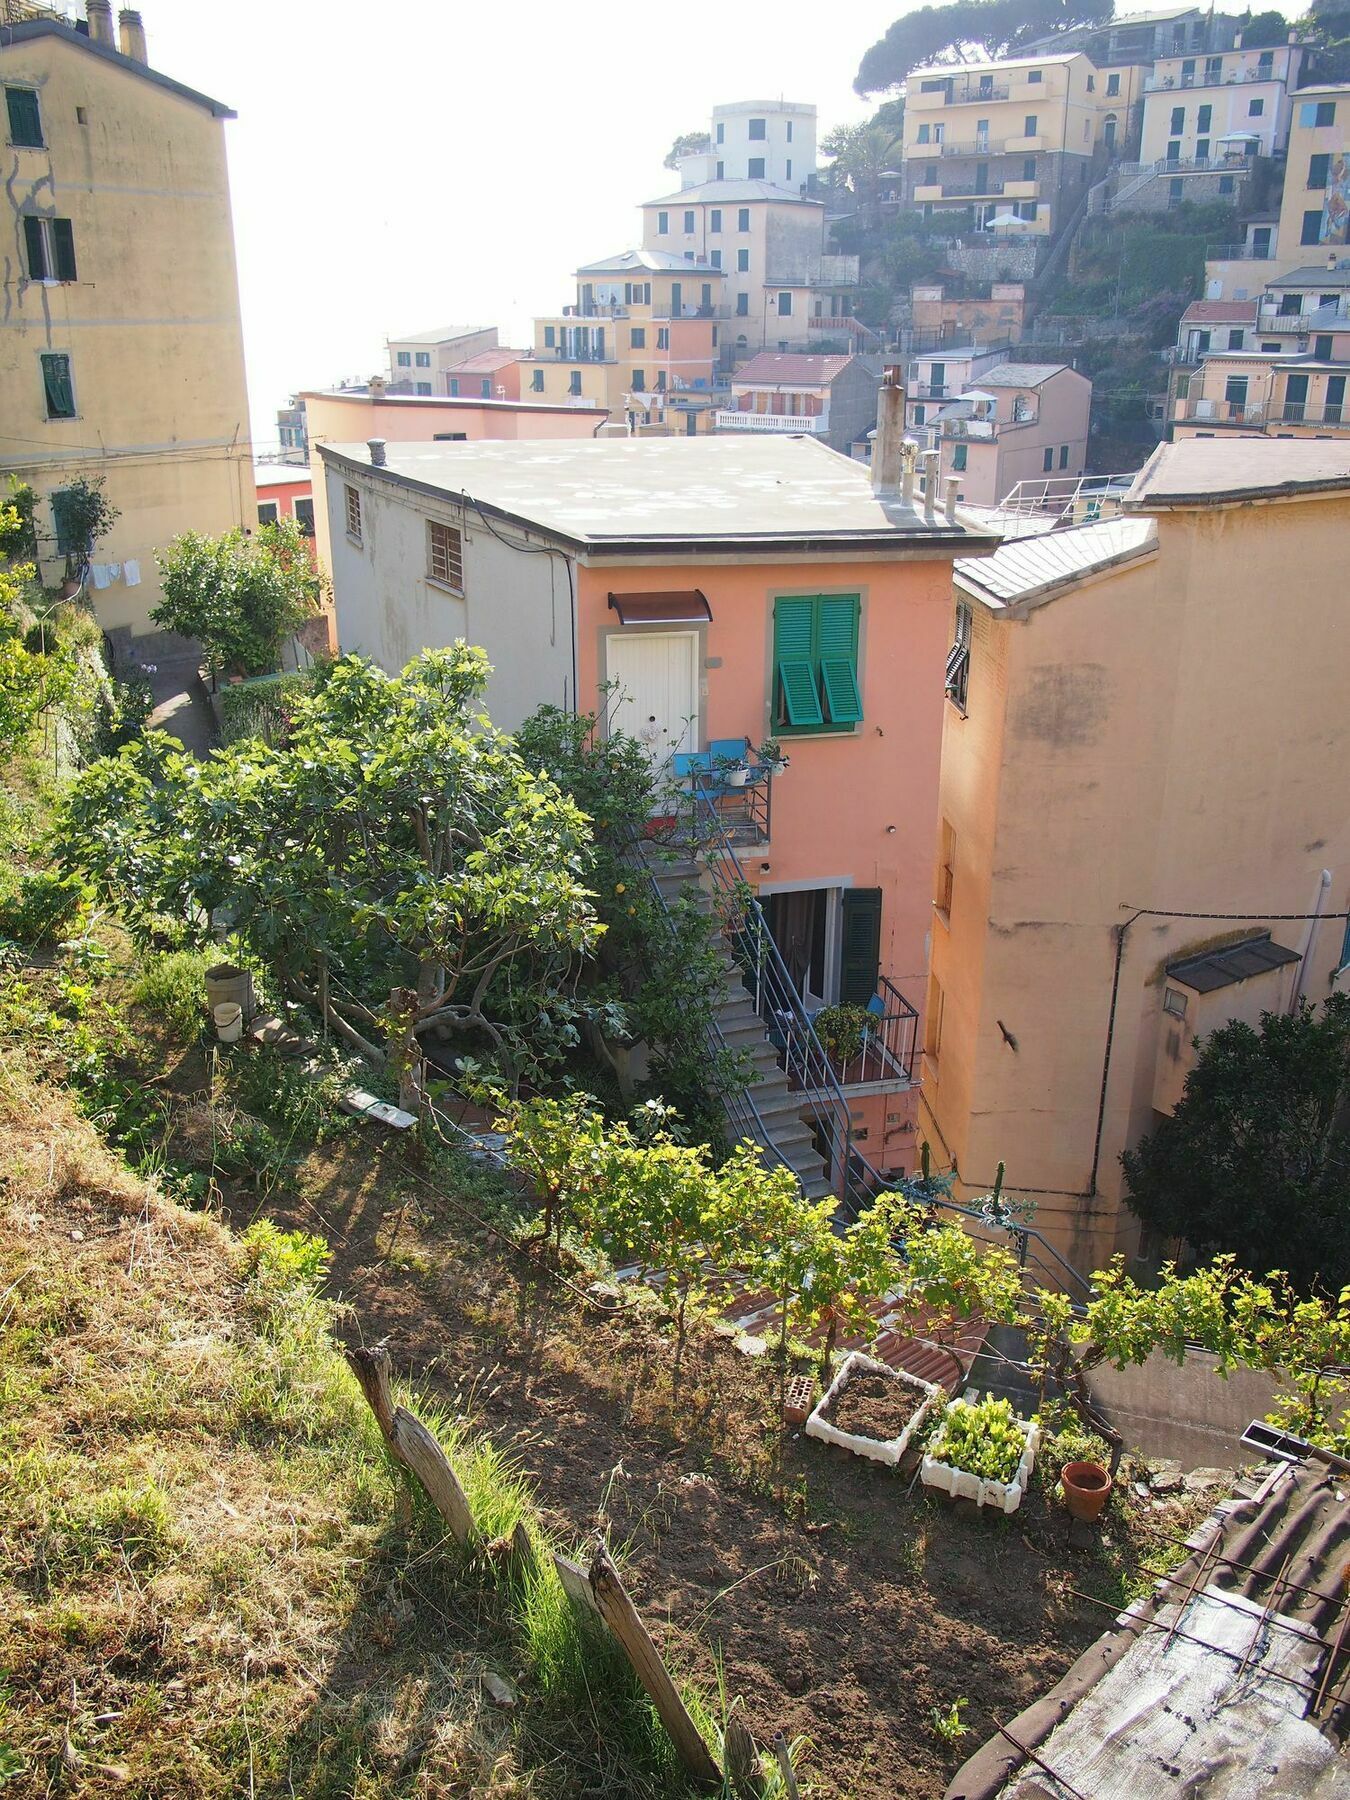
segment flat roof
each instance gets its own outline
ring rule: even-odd
[[[956,585],[996,610],[1023,602],[1049,598],[1091,576],[1150,555],[1156,550],[1157,523],[1148,517],[1115,517],[1100,521],[1006,541],[990,556],[970,561],[958,558],[953,571]]]
[[[254,467],[254,488],[258,488],[311,482],[311,471],[308,464],[256,463]]]
[[[1203,506],[1220,502],[1350,492],[1350,441],[1329,439],[1191,438],[1159,446],[1149,458],[1122,503],[1134,511]]]
[[[787,551],[888,548],[907,540],[992,548],[997,538],[965,519],[950,524],[941,511],[931,519],[896,496],[878,497],[864,466],[801,434],[469,442],[460,444],[390,442],[385,466],[374,467],[366,444],[319,444],[320,455],[330,464],[457,501],[466,494],[487,511],[541,530],[574,547],[686,554],[712,544]]]
[[[305,390],[300,399],[331,399],[365,405],[439,409],[452,412],[456,410],[494,409],[522,413],[578,413],[608,418],[610,409],[600,406],[554,403],[524,399],[495,399],[464,396],[430,396],[388,393],[373,396],[367,391],[338,389],[334,390]]]
[[[1273,943],[1268,931],[1227,947],[1179,959],[1166,965],[1167,977],[1199,993],[1206,993],[1239,983],[1252,977],[1300,961],[1298,952]]]
[[[183,84],[110,46],[96,40],[57,19],[40,18],[6,26],[0,50],[42,37],[50,36],[75,46],[85,53],[99,57],[139,79],[147,81],[200,107],[222,120],[238,117],[233,109]]]
[[[1350,259],[1333,268],[1323,265],[1304,265],[1278,277],[1274,277],[1266,284],[1269,289],[1292,288],[1326,289],[1350,286]]]
[[[985,386],[998,387],[1038,387],[1054,375],[1066,370],[1073,372],[1067,364],[1043,364],[1019,363],[1008,361],[978,372],[973,378]]]
[[[453,325],[448,327],[390,336],[385,340],[389,344],[420,344],[433,345],[453,341],[459,338],[476,335],[493,327],[485,325]]]
[[[829,382],[854,359],[852,353],[830,355],[822,354],[765,352],[757,354],[730,377],[731,386],[741,382],[816,384]]]

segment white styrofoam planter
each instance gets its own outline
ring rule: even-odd
[[[921,1478],[924,1485],[958,1498],[972,1499],[979,1507],[988,1507],[1010,1514],[1018,1510],[1027,1487],[1041,1435],[1038,1423],[1019,1419],[1015,1422],[1025,1435],[1026,1446],[1013,1479],[1007,1483],[980,1477],[947,1463],[938,1461],[925,1454],[921,1466]]]
[[[855,1350],[845,1356],[830,1385],[808,1418],[805,1427],[806,1434],[848,1450],[855,1454],[893,1466],[898,1464],[913,1434],[936,1400],[944,1395],[943,1389]],[[880,1373],[922,1396],[921,1403],[909,1419],[898,1438],[882,1440],[841,1431],[824,1416],[854,1373]]]

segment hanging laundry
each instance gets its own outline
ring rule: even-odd
[[[140,584],[141,578],[139,562],[133,559],[129,559],[122,565],[123,579],[127,586],[135,586]]]
[[[106,589],[110,584],[112,577],[110,573],[109,565],[102,563],[93,563],[90,568],[90,575],[94,587],[99,590]]]

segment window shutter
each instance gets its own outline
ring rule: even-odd
[[[38,96],[34,90],[9,86],[5,91],[11,144],[23,147],[43,147]]]
[[[781,707],[787,722],[795,726],[821,725],[824,721],[815,674],[814,633],[815,601],[810,597],[786,597],[776,600],[774,611],[774,661],[781,693]]]
[[[77,547],[74,542],[68,515],[68,509],[71,497],[67,490],[58,490],[51,493],[50,500],[55,531],[57,554],[62,555],[70,554]]]
[[[826,595],[819,599],[815,644],[832,724],[855,724],[861,721],[863,714],[856,667],[857,660],[859,597]]]
[[[49,278],[41,218],[25,214],[23,222],[29,274],[32,280],[43,280]]]
[[[63,354],[49,353],[42,356],[41,361],[48,416],[54,418],[74,417],[73,390],[70,375],[69,357]]]
[[[850,659],[821,657],[821,670],[831,722],[837,724],[855,724],[862,720],[862,708],[854,664]]]
[[[77,279],[77,272],[73,241],[73,223],[68,219],[57,218],[52,221],[52,233],[54,246],[55,270],[56,278],[61,281],[73,281]]]
[[[853,888],[843,890],[841,928],[840,1004],[867,1005],[877,991],[879,960],[882,892],[875,888]]]

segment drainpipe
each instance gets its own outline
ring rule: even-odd
[[[1329,870],[1323,869],[1320,873],[1313,909],[1307,925],[1304,944],[1297,970],[1288,1008],[1290,1016],[1296,1012],[1304,993],[1308,969],[1315,943],[1326,896],[1331,886],[1332,876]]]
[[[1087,1197],[1096,1197],[1104,1123],[1123,953],[1127,934],[1130,927],[1141,914],[1137,910],[1131,917],[1115,928],[1116,944],[1112,985],[1091,1171],[1087,1188]]]

